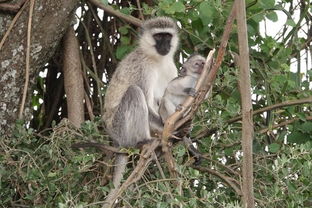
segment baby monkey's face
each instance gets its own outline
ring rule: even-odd
[[[192,71],[195,73],[201,74],[202,73],[205,62],[205,59],[204,59],[200,57],[198,59],[194,60],[194,63],[192,67],[193,69]]]
[[[203,56],[199,55],[193,55],[184,63],[182,68],[184,68],[186,75],[195,76],[197,77],[198,76],[202,73],[204,66],[205,62],[205,58]]]

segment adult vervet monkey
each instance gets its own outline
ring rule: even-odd
[[[106,125],[107,130],[116,145],[120,147],[134,147],[141,143],[151,140],[151,131],[161,131],[163,126],[158,112],[160,101],[169,82],[177,76],[177,70],[173,58],[178,45],[178,29],[176,24],[171,18],[165,17],[156,17],[143,23],[138,47],[120,62],[110,81],[105,97],[104,112],[103,119]],[[116,156],[113,183],[115,188],[119,187],[128,159],[126,155],[119,154]]]

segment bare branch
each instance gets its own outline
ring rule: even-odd
[[[116,10],[110,6],[109,5],[105,5],[100,2],[97,0],[90,0],[88,1],[99,8],[103,9],[104,11],[109,13],[113,15],[130,23],[136,26],[141,26],[142,22],[141,20],[132,16],[124,14]]]
[[[69,29],[65,35],[64,40],[64,59],[63,63],[64,81],[64,85],[67,98],[67,102],[68,116],[69,120],[74,124],[74,126],[79,128],[82,122],[84,122],[84,102],[83,104],[84,95],[83,80],[80,60],[79,47],[78,41],[75,35],[75,32],[73,28],[69,28]]]
[[[91,142],[82,142],[80,143],[76,143],[71,146],[73,148],[84,148],[93,147],[98,149],[104,152],[108,152],[107,151],[115,153],[124,154],[126,153],[120,151],[118,148],[103,144],[99,143]]]
[[[240,196],[242,195],[242,192],[239,187],[237,183],[236,183],[232,181],[236,181],[233,178],[226,176],[214,170],[208,168],[197,166],[190,166],[193,168],[203,172],[207,172],[220,178],[227,184],[232,188],[233,188],[236,193]]]
[[[250,208],[254,208],[253,178],[253,157],[252,153],[253,127],[252,107],[251,94],[250,72],[249,65],[249,48],[248,43],[247,30],[245,4],[245,0],[237,0],[237,11],[236,15],[237,21],[238,39],[239,45],[239,65],[240,71],[239,75],[240,79],[240,88],[242,107],[242,149],[243,153],[242,170],[242,199],[243,207]]]
[[[263,108],[253,111],[253,115],[255,115],[268,111],[284,107],[294,105],[298,105],[308,103],[312,103],[312,97],[307,97],[309,98],[305,98],[296,100],[290,100],[280,103],[275,104],[270,106],[267,106]],[[227,123],[233,123],[242,119],[242,115],[238,116],[228,120]]]
[[[257,132],[258,133],[265,133],[273,129],[274,129],[286,126],[290,124],[295,122],[296,121],[300,120],[299,118],[296,118],[288,120],[282,122],[278,124],[272,125],[272,127],[262,129]],[[308,116],[307,115],[306,120],[312,120],[312,116]]]
[[[25,79],[24,88],[19,111],[18,118],[21,119],[23,118],[23,113],[25,105],[27,94],[28,86],[29,84],[30,58],[31,35],[32,21],[34,5],[34,0],[30,0],[30,7],[28,20],[27,37],[27,41],[26,58],[25,77]]]
[[[7,0],[2,0],[4,1],[0,1],[0,6],[0,10],[5,11],[12,13],[17,13],[19,11],[26,1],[29,1],[27,0],[20,0],[19,2],[15,3],[1,3],[1,2],[5,2]]]
[[[264,107],[256,110],[252,112],[254,116],[261,113],[272,110],[277,109],[284,107],[295,105],[299,105],[307,103],[312,103],[312,97],[307,97],[309,98],[305,98],[296,100],[291,100],[269,106]],[[214,133],[218,130],[217,128],[213,128],[209,129],[206,128],[197,133],[197,134],[195,137],[195,139],[199,139],[203,137],[208,136]],[[227,124],[229,124],[233,123],[242,119],[242,118],[241,114],[240,116],[237,116],[226,121]]]

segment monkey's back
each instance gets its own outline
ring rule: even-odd
[[[132,52],[125,57],[119,64],[114,73],[111,79],[105,95],[104,112],[103,119],[108,129],[112,127],[112,121],[121,100],[128,88],[132,85],[139,85],[140,88],[144,88],[141,78],[144,71],[145,66],[142,64],[142,60],[146,59],[142,52],[137,48]]]

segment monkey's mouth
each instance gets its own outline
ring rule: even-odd
[[[201,74],[203,71],[204,66],[200,66],[202,67],[199,67],[197,71],[196,72],[196,73]]]
[[[156,44],[155,49],[156,47],[157,52],[161,55],[164,56],[168,54],[170,50],[170,44],[169,46],[164,44]]]

